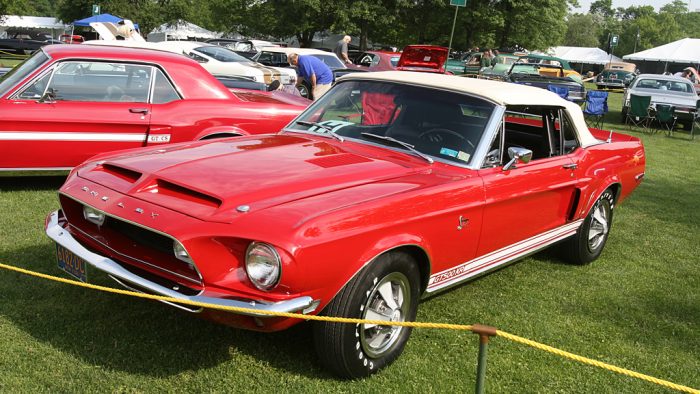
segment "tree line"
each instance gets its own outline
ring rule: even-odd
[[[331,32],[358,36],[363,47],[371,42],[400,47],[409,44],[427,44],[448,45],[455,9],[448,0],[0,0],[0,15],[7,14],[54,16],[68,23],[90,16],[91,4],[99,4],[102,11],[138,22],[145,34],[161,24],[185,20],[211,30],[226,33],[239,33],[245,36],[280,39],[295,36],[302,46],[309,46],[315,32]],[[619,45],[614,50],[615,54],[622,55],[664,44],[685,37],[699,37],[700,13],[689,11],[685,1],[674,0],[657,11],[651,5],[612,9],[612,0],[599,0],[592,3],[588,13],[571,13],[578,5],[577,0],[468,0],[466,7],[460,7],[452,47],[459,50],[466,50],[475,46],[491,48],[522,47],[532,50],[543,50],[556,45],[598,47],[607,50],[610,35],[619,35]]]

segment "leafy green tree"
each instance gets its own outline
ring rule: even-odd
[[[582,47],[597,47],[599,44],[598,36],[601,29],[600,20],[602,19],[597,15],[589,13],[587,14],[574,14],[569,16],[567,20],[567,27],[564,39],[563,44],[567,46]]]

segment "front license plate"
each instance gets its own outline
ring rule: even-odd
[[[56,244],[56,253],[59,268],[82,282],[87,282],[87,267],[88,263],[83,259],[77,256],[72,252],[59,244]]]

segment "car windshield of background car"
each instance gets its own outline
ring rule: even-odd
[[[643,79],[638,82],[635,88],[641,89],[660,90],[677,92],[682,93],[693,93],[692,84],[682,82],[665,80],[649,79]]]
[[[366,134],[392,138],[412,145],[416,150],[439,161],[468,165],[494,111],[495,105],[482,99],[466,95],[395,83],[372,81],[350,81],[339,83],[296,119],[306,124],[293,123],[285,130],[326,134],[328,128],[338,135],[364,143],[377,144],[378,138],[366,138]],[[325,127],[308,125],[315,122]]]
[[[250,62],[250,60],[236,53],[229,49],[217,46],[204,46],[202,47],[195,48],[195,50],[215,59],[216,60],[222,62]]]
[[[346,68],[346,67],[335,55],[313,54],[311,55],[321,60],[329,67],[333,69],[340,68]]]
[[[42,51],[38,50],[33,55],[0,78],[0,96],[4,96],[13,86],[24,79],[35,70],[45,63],[49,61],[49,57]]]

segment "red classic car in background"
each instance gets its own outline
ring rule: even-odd
[[[295,312],[398,322],[414,320],[420,297],[452,287],[561,241],[570,262],[586,265],[600,256],[610,232],[614,208],[632,193],[644,177],[645,153],[639,138],[587,128],[579,107],[544,89],[436,74],[390,72],[349,74],[278,134],[172,145],[101,155],[73,169],[59,193],[61,209],[48,215],[45,231],[57,244],[60,267],[80,279],[105,273],[125,287],[172,297],[268,311]],[[315,343],[322,362],[341,377],[366,377],[399,357],[412,331],[408,328],[369,324],[357,325],[314,322]],[[188,308],[216,321],[252,330],[273,331],[288,328],[300,320]]]
[[[143,49],[73,45],[53,45],[44,47],[0,79],[0,170],[37,170],[70,168],[98,153],[114,150],[218,137],[251,134],[277,131],[303,110],[308,100],[277,92],[230,91],[193,60],[180,55]]]

